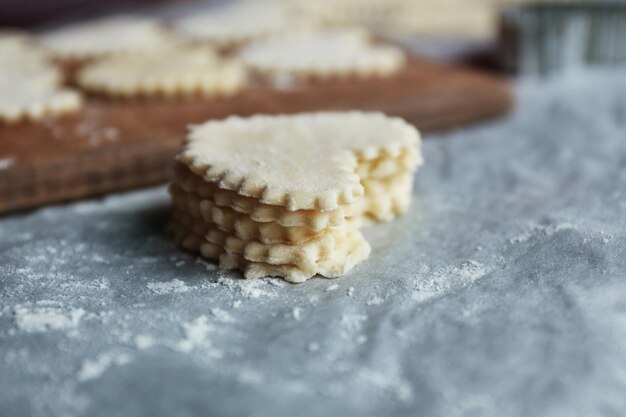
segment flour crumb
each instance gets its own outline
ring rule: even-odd
[[[174,279],[170,281],[160,282],[152,282],[147,284],[148,289],[160,295],[176,293],[180,293],[189,291],[191,289],[184,282],[178,279]]]
[[[83,362],[77,376],[78,380],[82,382],[92,380],[98,378],[112,366],[122,366],[130,362],[131,358],[128,354],[120,353],[106,352],[99,355],[94,359],[88,359]]]
[[[384,301],[384,299],[379,296],[375,296],[371,298],[365,303],[368,305],[379,305],[383,303]]]
[[[138,349],[143,350],[147,349],[154,346],[155,342],[153,338],[147,335],[139,335],[135,337],[134,342],[135,340],[135,345]]]
[[[230,323],[235,321],[235,319],[226,311],[222,309],[215,307],[210,309],[211,313],[219,322],[226,323]]]
[[[81,320],[85,314],[85,310],[81,308],[73,309],[65,309],[60,305],[55,305],[47,301],[34,308],[29,308],[19,305],[15,307],[14,312],[17,327],[21,330],[27,332],[42,332],[50,330],[75,330],[79,325]]]
[[[404,403],[410,403],[413,399],[413,390],[411,384],[407,381],[398,377],[384,374],[384,373],[369,369],[363,369],[359,374],[359,378],[364,381],[390,394],[395,397],[395,399]]]
[[[174,348],[180,352],[185,353],[189,353],[195,350],[200,349],[209,356],[218,358],[222,356],[220,351],[214,350],[209,340],[208,336],[212,329],[209,323],[208,317],[205,315],[201,315],[192,321],[187,323],[182,323],[182,329],[184,334],[184,338],[174,345]]]
[[[470,285],[477,280],[491,272],[493,268],[476,261],[468,260],[456,266],[445,266],[432,271],[425,270],[416,275],[416,287],[410,296],[414,301],[423,302],[438,297],[456,289],[464,288]]]
[[[232,303],[232,307],[235,309],[240,307],[242,303],[242,301],[238,299],[239,300],[234,300]]]
[[[329,286],[323,291],[328,292],[334,291],[340,288],[339,287],[337,284],[333,284]]]
[[[294,307],[292,311],[292,315],[293,317],[296,321],[300,321],[302,318],[302,309],[299,307]]]
[[[269,297],[275,295],[271,292],[266,290],[265,288],[268,284],[263,280],[259,279],[232,279],[220,277],[217,281],[217,283],[241,294],[244,298],[253,299],[264,297]]]
[[[355,291],[354,287],[349,287],[347,291],[347,295],[348,297],[352,297],[354,295],[354,291]]]
[[[551,236],[560,231],[565,230],[573,230],[577,228],[574,225],[566,222],[566,223],[551,224],[547,225],[536,224],[530,226],[529,230],[528,230],[513,238],[509,239],[509,244],[516,244],[523,243],[527,241],[533,237],[538,235]]]
[[[307,350],[311,352],[315,352],[319,351],[320,347],[319,343],[315,342],[312,342],[307,345]]]
[[[237,378],[239,382],[247,384],[259,384],[263,383],[264,378],[263,378],[262,374],[257,371],[251,369],[245,368],[247,369],[242,369],[239,373]]]

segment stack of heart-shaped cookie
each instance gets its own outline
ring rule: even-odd
[[[345,112],[321,112],[294,115],[233,117],[192,127],[183,150],[177,157],[178,162],[171,190],[174,206],[170,229],[176,240],[185,248],[217,261],[223,269],[241,269],[246,277],[279,276],[293,282],[301,282],[317,274],[330,277],[343,275],[369,255],[370,247],[357,228],[365,220],[388,220],[407,209],[411,195],[414,170],[421,162],[418,131],[402,119],[389,117],[379,113]]]

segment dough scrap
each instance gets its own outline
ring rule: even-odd
[[[104,57],[82,68],[77,77],[79,85],[89,91],[115,96],[129,97],[150,96],[182,96],[191,95],[222,96],[231,95],[242,89],[246,81],[245,69],[236,62],[219,58],[212,50],[205,48],[181,48],[169,49],[165,48],[161,50],[135,54]]]
[[[400,118],[388,117],[380,113],[350,112],[321,112],[293,115],[268,116],[259,115],[248,118],[230,117],[222,121],[211,121],[192,127],[184,150],[176,158],[207,181],[216,183],[220,188],[236,191],[238,194],[258,199],[261,203],[286,207],[289,211],[304,210],[332,211],[343,205],[350,204],[364,193],[359,177],[355,172],[359,159],[374,159],[383,155],[395,158],[419,144],[419,135],[413,127]]]
[[[401,49],[388,45],[377,45],[371,42],[367,34],[360,30],[338,29],[327,29],[291,34],[254,43],[243,49],[238,57],[253,71],[267,77],[276,79],[277,82],[287,77],[292,77],[298,79],[361,78],[388,76],[398,71],[405,63],[405,56]]]

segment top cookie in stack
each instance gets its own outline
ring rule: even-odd
[[[301,282],[317,274],[329,277],[343,275],[369,254],[369,246],[357,228],[365,220],[388,220],[407,209],[410,200],[413,172],[421,162],[418,131],[402,120],[377,113],[345,112],[322,112],[295,115],[236,117],[192,127],[184,149],[178,156],[179,163],[171,190],[175,207],[170,230],[186,249],[198,251],[207,258],[218,259],[221,267],[243,270],[246,277],[279,276],[293,282]]]

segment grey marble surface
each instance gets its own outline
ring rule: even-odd
[[[366,232],[373,246],[372,257],[347,276],[336,280],[314,279],[298,286],[275,280],[242,281],[236,273],[223,273],[176,248],[162,232],[168,201],[163,187],[0,218],[0,416],[311,416],[617,416],[626,414],[626,76],[613,72],[545,82],[527,81],[518,83],[519,106],[511,118],[439,135],[424,144],[426,164],[417,176],[414,202],[408,214],[392,223],[375,226]]]

